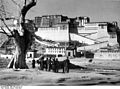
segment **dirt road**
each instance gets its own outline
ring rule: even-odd
[[[59,86],[57,85],[65,86],[88,85],[120,85],[120,70],[119,72],[120,66],[120,61],[109,61],[105,60],[101,61],[95,60],[94,61],[89,63],[88,60],[90,59],[79,59],[75,58],[77,59],[70,59],[71,63],[87,68],[88,69],[79,69],[81,68],[74,69],[70,69],[70,73],[62,73],[62,70],[59,71],[59,73],[53,73],[52,71],[50,72],[44,71],[40,71],[37,67],[36,69],[32,69],[31,67],[31,63],[29,64],[28,64],[30,69],[26,69],[17,71],[15,71],[12,69],[0,68],[0,85],[17,85],[34,86],[45,86],[43,85],[52,86]],[[36,66],[38,67],[38,65]]]
[[[41,86],[45,85],[50,86],[56,86],[60,85],[64,86],[68,86],[85,85],[119,85],[120,83],[120,72],[118,71],[106,70],[102,71],[104,70],[95,70],[97,71],[87,70],[72,69],[71,68],[70,73],[64,73],[66,74],[59,72],[61,73],[55,73],[51,72],[41,71],[37,69],[31,69],[15,71],[12,69],[1,69],[0,72],[0,85],[20,85],[29,86],[27,85],[32,86]]]

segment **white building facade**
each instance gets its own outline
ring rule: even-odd
[[[66,47],[47,47],[45,52],[44,55],[55,55],[56,57],[61,56],[65,56],[65,51],[66,53],[65,48]]]
[[[38,30],[35,34],[43,38],[44,39],[55,41],[60,42],[68,42],[69,40],[69,26],[66,22],[65,24],[61,26],[62,25],[59,25],[55,27],[42,27],[38,28]]]
[[[99,59],[108,60],[106,59],[111,60],[120,60],[120,51],[104,51],[100,52],[96,52],[94,55],[94,59]]]

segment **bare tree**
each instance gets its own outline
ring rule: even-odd
[[[36,29],[34,24],[28,23],[26,23],[25,18],[27,13],[32,7],[36,5],[36,0],[32,0],[28,3],[26,5],[26,0],[24,0],[24,4],[22,8],[21,7],[19,22],[20,28],[18,29],[14,29],[12,32],[11,30],[7,25],[5,22],[5,20],[1,15],[1,20],[9,32],[10,33],[9,35],[3,27],[1,27],[2,32],[8,36],[9,37],[13,37],[15,41],[16,51],[15,51],[13,59],[11,60],[8,66],[9,68],[13,68],[17,69],[18,68],[23,69],[27,69],[28,67],[25,60],[27,51],[31,45],[34,35],[35,37],[34,31],[31,31]],[[28,27],[28,25],[31,25],[31,28]],[[6,19],[11,19],[9,18],[8,18]]]
[[[36,5],[37,1],[35,0],[29,0],[29,2],[26,1],[28,0],[24,0],[24,5],[22,6],[15,1],[14,0],[10,0],[14,2],[13,3],[19,7],[20,11],[17,12],[19,12],[19,16],[16,18],[20,18],[18,20],[17,26],[20,28],[17,28],[12,31],[11,30],[7,24],[6,25],[5,21],[11,19],[16,19],[14,18],[4,18],[0,15],[1,18],[0,18],[4,25],[7,29],[9,31],[9,35],[3,27],[0,27],[0,30],[1,28],[3,34],[6,34],[9,38],[12,37],[14,38],[16,48],[13,59],[11,59],[10,64],[9,62],[8,68],[12,68],[16,69],[18,68],[23,69],[27,69],[28,67],[26,63],[26,60],[25,60],[28,49],[30,48],[34,39],[34,38],[40,41],[41,41],[41,45],[43,41],[43,44],[52,45],[56,45],[56,43],[51,43],[49,40],[43,39],[40,37],[36,35],[35,36],[35,32],[37,29],[35,26],[35,24],[30,22],[26,22],[26,19],[25,18],[27,13],[30,9]]]

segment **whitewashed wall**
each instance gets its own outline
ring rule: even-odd
[[[46,39],[54,41],[63,41],[61,42],[67,41],[68,42],[69,41],[69,37],[68,28],[63,30],[62,30],[58,28],[39,28],[37,32],[36,31],[36,35],[37,35],[43,38],[44,39]]]
[[[97,59],[112,59],[110,60],[115,59],[120,60],[120,52],[97,52],[96,54],[95,52],[94,58]]]

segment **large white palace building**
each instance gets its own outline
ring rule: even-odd
[[[117,44],[117,36],[115,32],[109,32],[110,25],[111,26],[117,26],[117,23],[115,22],[91,22],[89,17],[85,17],[68,18],[67,16],[59,15],[45,15],[41,17],[35,17],[35,21],[34,19],[35,24],[38,28],[38,29],[35,34],[38,36],[42,37],[44,39],[51,40],[59,43],[60,42],[68,43],[69,42],[74,41],[78,41],[78,42],[87,44],[86,46],[78,47],[77,48],[77,52],[80,52],[82,50],[92,51],[97,50],[101,48],[109,46],[113,46]],[[58,48],[57,47],[55,48],[47,47],[46,49],[46,53],[44,54],[52,54],[59,55],[57,54],[64,55],[65,55],[65,47],[61,48],[62,47]],[[10,29],[15,29],[15,26],[10,26]],[[108,53],[111,54],[111,52]],[[63,52],[62,50],[63,48]],[[102,51],[101,53],[103,53]],[[97,53],[96,55],[98,55]],[[7,29],[6,30],[7,32]],[[100,52],[99,53],[100,55]]]
[[[90,19],[87,17],[83,17],[69,18],[65,16],[59,15],[47,15],[40,17],[36,17],[35,20],[37,26],[39,27],[37,32],[35,33],[45,39],[47,39],[59,42],[69,42],[71,40],[78,41],[82,43],[91,44],[99,43],[103,42],[107,42],[110,44],[108,45],[113,45],[117,44],[117,39],[116,34],[111,34],[111,36],[108,32],[109,24],[115,24],[117,23],[101,22],[90,22]]]
[[[117,23],[115,22],[90,22],[90,21],[89,17],[84,17],[68,18],[67,16],[57,15],[45,15],[41,17],[35,17],[35,21],[37,28],[38,26],[38,32],[37,30],[36,35],[38,35],[43,38],[46,39],[58,42],[64,42],[77,41],[81,43],[85,43],[89,45],[81,47],[77,47],[77,51],[80,52],[82,50],[87,50],[91,51],[100,49],[101,48],[109,46],[113,46],[117,44],[117,37],[115,33],[111,33],[108,31],[110,26],[111,25],[115,25],[116,27]],[[49,48],[48,46],[47,50],[48,50],[52,50],[48,52],[53,52],[55,54],[54,52],[57,52],[59,55],[59,52],[51,49],[55,49],[53,48]]]

